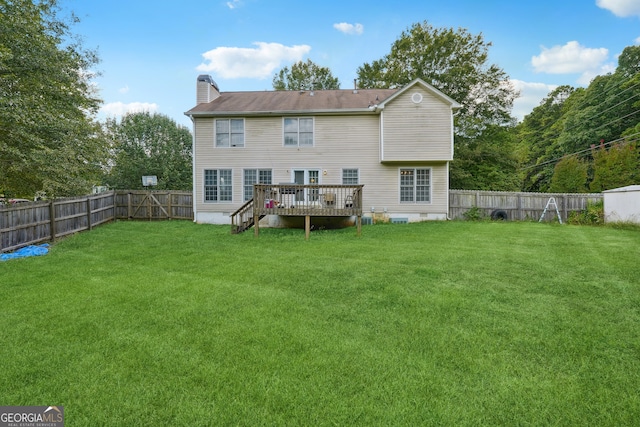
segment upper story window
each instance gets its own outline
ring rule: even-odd
[[[284,146],[296,146],[300,147],[305,146],[313,146],[314,140],[314,118],[284,118]]]
[[[431,201],[430,196],[430,175],[431,169],[427,168],[405,169],[400,169],[400,202],[427,203]]]
[[[216,147],[244,147],[244,119],[215,119]]]

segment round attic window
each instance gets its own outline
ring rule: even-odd
[[[413,103],[417,104],[421,103],[423,98],[421,93],[414,93],[411,98]]]

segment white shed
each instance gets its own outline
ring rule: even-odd
[[[603,192],[604,200],[604,208],[605,222],[631,222],[640,224],[640,185],[631,185],[624,187],[608,190]]]

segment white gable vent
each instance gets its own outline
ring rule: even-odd
[[[421,103],[423,99],[422,94],[415,92],[411,97],[413,103],[417,104]]]

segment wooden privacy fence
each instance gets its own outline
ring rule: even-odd
[[[36,202],[7,206],[0,205],[0,252],[15,250],[27,245],[55,239],[80,231],[89,230],[98,225],[116,219],[162,220],[167,219],[193,219],[193,196],[191,191],[137,191],[117,190],[93,195],[42,202]],[[532,193],[450,190],[449,195],[449,217],[453,219],[464,218],[464,213],[475,207],[489,217],[494,210],[503,210],[509,220],[539,220],[550,198],[554,197],[564,223],[571,211],[580,211],[586,209],[588,203],[600,201],[603,197],[602,193],[580,194]],[[546,212],[545,220],[554,220],[556,216],[555,207]]]
[[[140,190],[136,191],[117,191],[115,203],[115,219],[145,219],[152,220],[175,219],[193,219],[193,197],[191,191],[149,191]]]
[[[55,239],[80,231],[90,230],[97,225],[116,219],[143,219],[147,220],[170,219],[192,219],[192,193],[179,191],[111,191],[93,195],[42,202],[24,203],[13,206],[0,206],[0,252],[15,250],[27,245]]]
[[[563,222],[567,219],[570,212],[586,210],[588,204],[602,200],[604,196],[600,193],[538,193],[516,192],[475,191],[469,190],[449,190],[449,216],[453,219],[464,219],[464,214],[474,207],[478,208],[484,215],[490,216],[493,211],[498,210],[505,211],[508,220],[539,220],[551,197],[554,198]],[[549,207],[543,219],[549,221],[557,218],[555,207]]]

